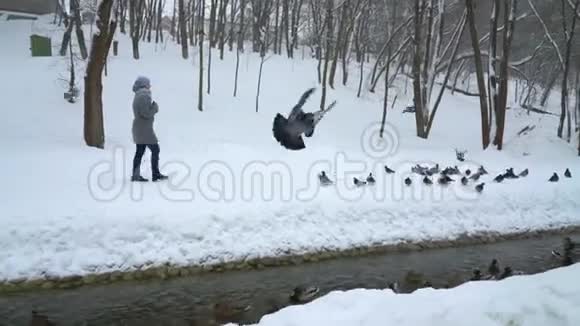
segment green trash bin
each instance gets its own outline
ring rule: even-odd
[[[52,56],[51,38],[38,35],[30,35],[31,48],[31,52],[33,57]]]

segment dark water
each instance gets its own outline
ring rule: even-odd
[[[294,287],[301,285],[317,285],[321,294],[334,290],[343,290],[355,288],[386,288],[389,282],[398,281],[406,292],[415,289],[416,285],[408,280],[410,274],[422,273],[422,279],[430,281],[436,287],[458,284],[470,276],[473,268],[485,270],[491,259],[498,258],[502,267],[508,263],[512,268],[530,273],[537,273],[557,266],[559,262],[551,254],[551,250],[561,246],[562,236],[547,235],[525,240],[516,240],[486,245],[408,252],[393,253],[352,258],[345,258],[297,266],[279,267],[256,271],[239,271],[204,275],[164,281],[128,282],[104,286],[85,287],[69,290],[43,291],[0,296],[0,326],[28,325],[32,310],[45,314],[58,325],[212,325],[211,321],[217,319],[221,322],[232,321],[249,323],[258,321],[260,317],[275,308],[288,305],[288,296]],[[214,306],[217,302],[232,306],[249,304],[253,307],[250,311],[237,315],[230,315],[215,311]],[[571,234],[573,239],[580,240],[580,234]]]

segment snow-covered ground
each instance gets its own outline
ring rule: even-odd
[[[576,280],[580,274],[580,263],[572,266],[549,271],[541,274],[526,276],[516,276],[500,281],[488,281],[468,282],[458,287],[446,290],[426,288],[418,290],[410,294],[396,294],[389,290],[370,290],[362,289],[332,292],[306,305],[288,307],[271,315],[264,316],[258,325],[263,326],[306,326],[310,325],[357,326],[371,326],[394,325],[404,326],[429,325],[435,326],[470,325],[476,326],[529,325],[571,326],[580,324],[580,283]]]
[[[215,50],[212,59],[211,95],[204,94],[204,112],[197,111],[198,51],[192,49],[194,60],[181,60],[179,48],[170,42],[166,45],[141,44],[142,60],[133,61],[128,38],[120,36],[120,55],[110,59],[104,85],[105,151],[86,147],[82,138],[83,99],[72,105],[63,100],[64,85],[58,78],[66,76],[66,57],[30,58],[28,34],[47,30],[40,22],[0,22],[0,87],[2,94],[0,140],[3,181],[0,199],[0,280],[74,275],[119,270],[169,263],[178,265],[205,264],[249,258],[381,244],[442,239],[484,232],[512,232],[580,225],[580,188],[578,162],[574,149],[555,137],[557,118],[546,115],[529,115],[518,109],[508,111],[505,151],[481,150],[478,99],[446,94],[428,141],[415,137],[413,115],[400,113],[410,101],[400,82],[395,109],[389,110],[385,141],[378,141],[377,133],[382,109],[382,89],[357,99],[358,67],[351,67],[349,84],[329,91],[328,101],[337,100],[339,105],[319,124],[313,138],[306,138],[306,149],[296,153],[281,148],[272,137],[272,120],[277,111],[286,114],[306,88],[317,86],[316,61],[272,56],[264,64],[259,113],[254,112],[259,58],[252,54],[241,54],[238,97],[232,98],[235,56],[227,52],[223,62]],[[128,181],[134,147],[131,137],[133,81],[140,74],[151,78],[153,97],[161,106],[155,124],[160,141],[162,170],[172,177],[168,183],[133,184]],[[425,187],[416,175],[410,188],[402,182],[416,163],[476,169],[482,163],[490,173],[483,194],[475,193],[474,184]],[[531,169],[528,178],[495,184],[490,180],[508,167]],[[365,177],[372,171],[378,181],[375,186],[355,189],[350,183],[354,176]],[[338,185],[320,189],[316,175],[321,170],[327,171]],[[454,148],[468,150],[466,163],[457,164]],[[317,110],[320,90],[306,105],[306,110]],[[537,126],[529,134],[517,137],[517,132],[527,125]],[[143,174],[149,178],[148,153],[142,163]],[[553,172],[560,173],[560,183],[547,183]],[[384,174],[384,163],[398,171],[393,175]],[[569,167],[576,178],[564,179],[562,173]],[[53,46],[61,41],[54,36]]]

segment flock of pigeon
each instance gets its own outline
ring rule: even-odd
[[[433,185],[433,180],[437,174],[437,183],[444,186],[456,181],[452,176],[458,178],[463,186],[467,186],[472,181],[477,182],[481,176],[488,174],[484,166],[480,166],[477,171],[473,173],[470,169],[466,169],[463,173],[457,166],[451,167],[447,167],[441,171],[439,163],[432,167],[428,167],[417,164],[411,168],[411,172],[423,177],[422,182],[428,186]],[[498,184],[507,179],[513,179],[524,178],[528,176],[529,172],[527,168],[516,175],[513,168],[508,168],[505,172],[498,175],[492,180]],[[358,187],[369,186],[375,185],[376,181],[372,173],[369,173],[366,179],[353,177],[353,184]],[[321,171],[318,175],[320,186],[330,186],[334,184],[325,171]],[[475,190],[480,194],[484,189],[485,183],[483,182],[475,185]],[[560,178],[556,172],[547,180],[550,182],[558,182]],[[404,180],[405,186],[412,186],[413,180],[409,177]],[[387,174],[395,174],[394,170],[385,165],[384,169]],[[573,178],[569,169],[565,169],[564,176],[567,178]]]

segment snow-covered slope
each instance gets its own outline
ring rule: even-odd
[[[3,184],[0,199],[0,280],[39,277],[43,275],[75,275],[162,264],[202,264],[356,246],[451,238],[464,234],[487,232],[516,232],[580,224],[579,178],[564,179],[554,184],[546,182],[554,171],[561,175],[566,167],[579,174],[574,149],[555,138],[556,117],[528,115],[515,109],[508,112],[505,151],[480,150],[480,124],[477,98],[445,96],[428,141],[414,137],[414,116],[400,112],[409,101],[400,83],[397,105],[389,113],[385,141],[376,136],[382,108],[382,90],[356,99],[357,67],[352,66],[348,86],[329,90],[328,100],[338,100],[338,106],[320,123],[313,138],[306,138],[307,149],[293,153],[280,147],[271,136],[272,119],[277,111],[286,114],[306,88],[317,86],[316,62],[309,59],[288,60],[274,55],[265,62],[259,112],[254,111],[259,58],[252,54],[241,54],[238,97],[232,97],[235,56],[228,53],[222,62],[214,51],[210,95],[204,93],[204,113],[197,110],[198,69],[197,50],[192,50],[195,60],[182,60],[177,47],[171,43],[161,46],[142,44],[142,60],[132,60],[129,39],[120,35],[120,55],[110,59],[104,85],[106,150],[85,147],[82,136],[83,99],[72,105],[63,100],[64,87],[58,77],[66,74],[66,58],[29,58],[28,33],[55,29],[38,23],[0,21],[0,44],[11,44],[2,48],[0,88],[2,92],[0,142],[2,157]],[[161,108],[155,123],[161,147],[162,170],[172,176],[170,183],[131,184],[129,179],[134,146],[131,139],[131,84],[139,74],[151,77],[154,98]],[[483,164],[492,175],[482,178],[487,184],[483,194],[474,192],[474,184],[425,187],[415,175],[412,187],[405,187],[403,181],[414,164],[456,165],[454,148],[467,149],[468,161],[458,165],[463,171]],[[529,177],[494,185],[490,179],[511,165],[517,171],[529,167]],[[356,189],[350,183],[354,176],[365,177],[372,171],[378,181],[375,186]],[[315,175],[324,168],[338,185],[320,189]],[[320,91],[306,104],[306,110],[317,110]],[[517,136],[517,132],[527,125],[537,126],[529,135]],[[148,153],[142,163],[143,174],[149,178]],[[398,171],[393,176],[383,173],[384,163]]]
[[[354,326],[397,325],[404,326],[427,325],[456,326],[471,325],[477,326],[506,325],[532,325],[571,326],[580,324],[580,283],[576,281],[580,271],[580,263],[566,268],[562,268],[531,276],[516,276],[500,281],[490,281],[470,282],[449,290],[420,289],[410,294],[395,294],[390,290],[367,290],[363,289],[332,292],[306,305],[288,307],[274,314],[263,317],[258,326],[306,326],[315,325]]]

